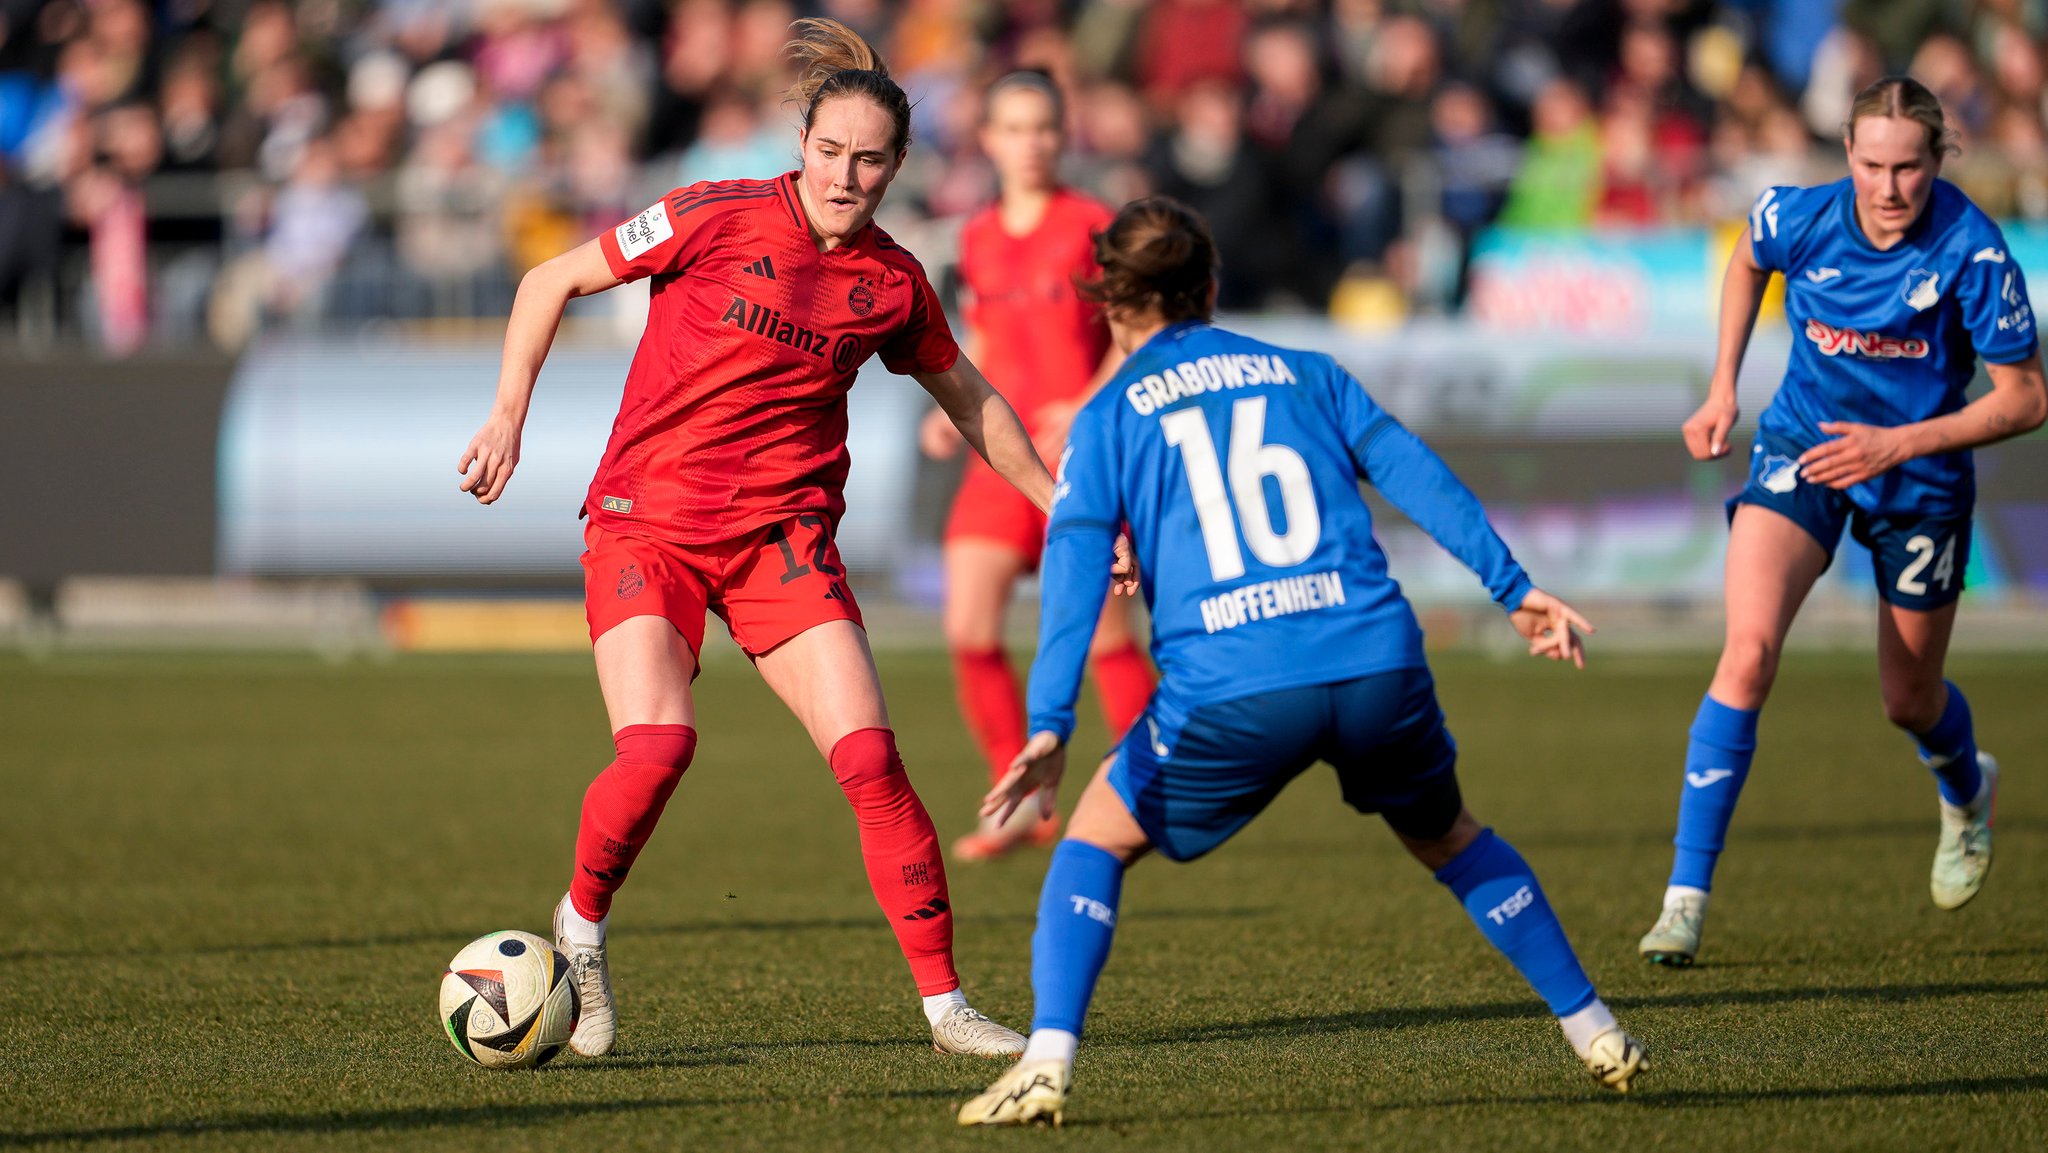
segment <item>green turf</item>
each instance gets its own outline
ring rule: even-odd
[[[1151,860],[1133,873],[1064,1132],[956,1132],[950,1111],[996,1069],[929,1052],[904,966],[866,891],[849,816],[827,770],[744,665],[718,664],[699,682],[702,753],[618,906],[613,952],[625,1024],[616,1056],[509,1075],[462,1064],[435,1023],[435,982],[448,955],[485,930],[544,927],[566,875],[580,790],[610,753],[586,660],[412,660],[336,666],[278,658],[68,658],[0,666],[0,1146],[214,1149],[1178,1148],[2037,1149],[2048,1126],[2048,911],[2047,659],[1958,660],[1987,745],[2006,759],[1997,868],[1985,896],[1960,914],[1936,912],[1925,891],[1935,828],[1932,784],[1880,714],[1869,657],[1791,659],[1763,728],[1763,752],[1737,821],[1700,967],[1657,971],[1632,954],[1661,891],[1683,733],[1707,671],[1705,658],[1609,659],[1582,676],[1543,666],[1446,659],[1438,669],[1470,803],[1533,860],[1603,994],[1655,1054],[1656,1070],[1629,1100],[1596,1091],[1519,979],[1381,827],[1342,808],[1328,774],[1312,772],[1232,845],[1192,867]],[[962,966],[981,1007],[1020,1026],[1030,1014],[1027,953],[1042,857],[953,870]],[[900,657],[884,670],[911,771],[948,836],[963,829],[978,782],[941,658]]]

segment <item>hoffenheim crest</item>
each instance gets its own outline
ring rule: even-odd
[[[1758,464],[1756,474],[1758,485],[1766,491],[1775,494],[1790,493],[1798,484],[1798,462],[1793,458],[1774,454],[1764,456]]]
[[[1940,273],[1917,268],[1909,272],[1901,289],[1901,295],[1905,302],[1917,311],[1923,311],[1937,303],[1940,296],[1939,282]]]

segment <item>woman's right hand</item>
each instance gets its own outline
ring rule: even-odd
[[[920,449],[928,457],[935,460],[948,460],[958,455],[964,442],[953,422],[943,409],[933,408],[920,423],[918,434]]]
[[[458,490],[472,494],[480,504],[489,505],[501,495],[518,463],[522,421],[495,412],[472,439],[456,465],[465,478]]]
[[[1681,427],[1687,449],[1694,459],[1702,461],[1722,458],[1729,453],[1729,437],[1739,415],[1739,405],[1731,388],[1724,396],[1718,391],[1711,393],[1708,399]]]

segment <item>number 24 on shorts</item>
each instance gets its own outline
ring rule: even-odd
[[[1922,596],[1928,593],[1928,581],[1921,576],[1932,561],[1933,567],[1931,578],[1945,591],[1952,587],[1954,575],[1954,556],[1957,534],[1951,533],[1937,545],[1937,540],[1925,534],[1914,535],[1905,542],[1905,549],[1915,557],[1900,573],[1895,584],[1897,591],[1911,596]]]

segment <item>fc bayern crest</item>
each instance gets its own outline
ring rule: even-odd
[[[616,596],[622,600],[629,600],[638,596],[646,588],[643,576],[638,572],[636,564],[630,564],[621,569],[616,589]]]
[[[863,278],[849,291],[848,306],[856,316],[865,317],[871,314],[874,306],[874,296]]]

